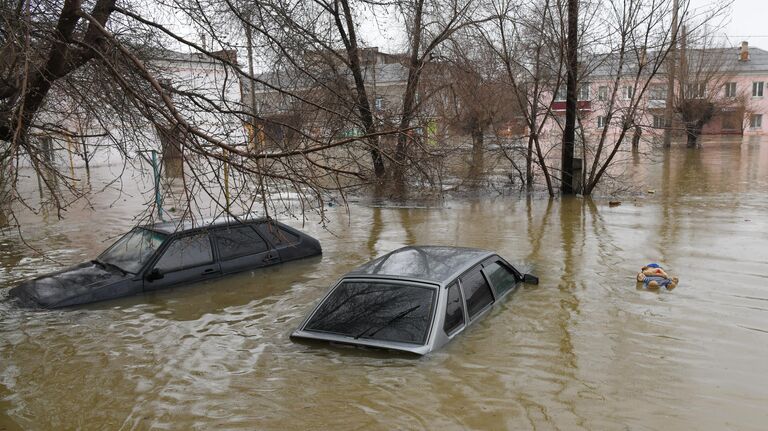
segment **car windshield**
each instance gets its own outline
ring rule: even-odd
[[[110,264],[130,273],[137,273],[160,246],[167,237],[167,235],[141,228],[135,228],[120,239],[99,256],[98,260],[106,264]]]
[[[356,282],[346,281],[339,285],[323,302],[305,326],[305,330],[309,331],[329,333],[358,338],[416,344],[424,344],[427,338],[436,292],[435,288],[401,284],[374,282]]]

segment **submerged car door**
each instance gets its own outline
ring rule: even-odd
[[[153,290],[181,283],[190,283],[216,277],[221,274],[219,264],[214,258],[213,251],[208,232],[200,232],[189,235],[181,236],[173,240],[144,277],[144,290]]]
[[[271,250],[269,246],[251,225],[238,225],[218,229],[213,232],[213,236],[218,252],[222,272],[226,274],[238,272],[270,265],[279,261],[277,251]]]

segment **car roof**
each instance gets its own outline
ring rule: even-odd
[[[236,225],[244,223],[259,223],[268,221],[277,222],[268,217],[259,216],[252,214],[246,214],[239,216],[222,216],[213,218],[199,219],[198,220],[184,219],[170,220],[142,226],[143,228],[167,234],[179,233],[204,228],[211,228],[230,225]]]
[[[393,277],[428,281],[442,284],[446,283],[478,263],[496,254],[487,250],[463,247],[441,246],[408,246],[393,251],[361,266],[349,272],[345,277],[363,277],[389,278]]]

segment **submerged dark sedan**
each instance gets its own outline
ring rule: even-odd
[[[468,248],[437,246],[411,246],[401,248],[363,265],[341,277],[291,337],[320,340],[403,351],[422,355],[442,347],[465,329],[483,317],[490,309],[524,282],[537,284],[539,279],[529,274],[522,274],[500,256],[490,251]]]
[[[224,218],[194,226],[190,223],[167,222],[134,228],[105,251],[96,259],[24,282],[10,290],[10,296],[17,298],[25,305],[54,308],[88,303],[126,296],[184,283],[196,282],[238,272],[321,254],[320,242],[310,236],[281,223],[267,218],[236,220],[232,218]]]

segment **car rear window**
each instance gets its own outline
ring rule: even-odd
[[[305,326],[304,330],[336,334],[355,338],[416,344],[422,345],[426,343],[437,289],[424,286],[370,282],[343,282],[325,299]]]

